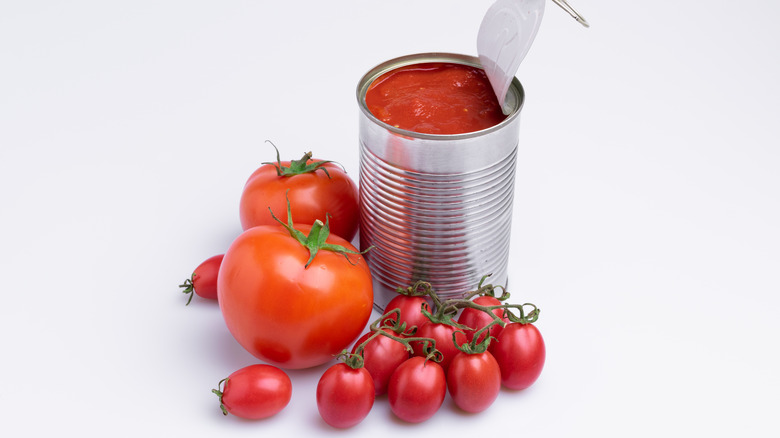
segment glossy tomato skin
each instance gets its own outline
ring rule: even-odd
[[[429,321],[427,317],[422,312],[422,308],[430,312],[430,306],[424,297],[418,296],[411,296],[400,294],[392,298],[385,308],[384,315],[396,309],[400,312],[400,322],[398,315],[393,314],[384,320],[394,320],[400,323],[406,323],[406,327],[405,332],[414,327],[418,328]]]
[[[410,354],[404,345],[399,341],[383,335],[379,335],[370,341],[363,349],[364,368],[368,370],[373,379],[376,396],[386,394],[389,380],[392,374],[398,366],[409,358]],[[375,333],[373,332],[367,332],[356,341],[352,351],[353,355],[357,352],[357,348],[365,341]],[[392,333],[392,330],[384,329],[388,333]]]
[[[221,400],[224,407],[229,413],[242,418],[251,419],[260,419],[273,416],[286,407],[291,398],[292,390],[292,383],[286,373],[278,368],[265,364],[254,364],[236,371],[229,376],[225,383]]]
[[[355,254],[347,256],[322,249],[318,252],[309,266],[305,267],[310,256],[308,250],[290,236],[289,232],[281,226],[258,226],[245,231],[231,244],[224,257],[218,278],[218,301],[229,332],[246,350],[263,361],[283,368],[294,369],[307,368],[325,363],[346,348],[361,334],[371,314],[373,303],[372,281],[368,267],[362,256]],[[329,235],[327,242],[355,250],[351,244],[337,236]],[[299,226],[300,231],[308,235],[309,227]]]
[[[339,428],[348,428],[357,425],[369,414],[375,400],[375,393],[372,377],[365,368],[354,369],[344,363],[337,363],[326,370],[320,378],[316,391],[316,400],[319,412],[323,420],[332,427]]]
[[[446,395],[446,378],[445,373],[441,366],[437,363],[419,356],[415,356],[402,363],[395,371],[391,377],[388,387],[388,401],[392,411],[398,418],[411,423],[420,423],[432,417],[440,408]]]
[[[460,352],[452,361],[447,372],[447,384],[451,397],[457,406],[467,412],[474,413],[482,412],[492,405],[498,396],[501,388],[501,372],[497,362],[491,353],[487,352],[470,354]]]
[[[455,338],[459,344],[467,342],[465,334],[457,328],[451,325],[443,323],[434,323],[429,321],[421,326],[415,336],[433,339],[436,343],[436,349],[442,353],[442,358],[439,364],[443,369],[446,372],[452,359],[461,351],[456,346],[453,340],[453,334],[455,334]],[[416,341],[412,343],[414,351],[414,355],[424,357],[425,353],[423,350],[423,342]]]
[[[239,206],[239,215],[243,230],[260,225],[273,225],[277,223],[270,214],[269,209],[283,222],[287,223],[287,201],[288,197],[294,222],[309,225],[318,219],[326,223],[326,214],[330,214],[329,223],[331,232],[349,241],[353,240],[358,227],[358,189],[355,183],[339,165],[332,163],[323,165],[330,177],[322,170],[287,176],[277,176],[276,164],[266,164],[257,169],[248,179],[243,190]],[[290,167],[290,161],[281,161],[281,166]],[[314,158],[311,163],[322,161]]]
[[[469,342],[472,340],[475,332],[489,324],[494,320],[489,314],[481,310],[467,307],[463,309],[457,322],[473,329],[465,331]],[[481,296],[474,298],[473,303],[488,307],[502,304],[502,302],[496,298],[491,296]],[[496,337],[499,335],[503,327],[499,324],[495,324],[488,330],[491,336]],[[495,309],[491,312],[502,319],[506,324],[510,321],[505,315],[504,309]],[[485,338],[483,334],[478,341],[478,342]]]
[[[546,354],[546,347],[540,332],[533,324],[512,323],[507,325],[497,339],[489,345],[489,350],[493,355],[498,363],[501,370],[502,384],[509,389],[521,390],[530,386],[537,380],[541,373],[544,365]]]
[[[209,299],[217,299],[217,282],[218,274],[224,254],[221,254],[210,257],[197,266],[193,273],[192,280],[194,292],[201,297]]]
[[[218,273],[224,255],[220,254],[207,259],[197,266],[189,278],[186,279],[179,287],[184,289],[181,291],[189,296],[187,303],[188,306],[195,295],[208,299],[216,300],[218,297]]]

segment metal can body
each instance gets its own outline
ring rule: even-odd
[[[430,53],[402,57],[383,63],[367,73],[358,84],[360,159],[360,249],[373,248],[364,255],[374,278],[375,307],[382,311],[398,287],[408,287],[418,280],[429,281],[442,298],[454,297],[475,288],[484,275],[491,274],[490,283],[504,285],[507,279],[507,263],[509,251],[515,168],[519,136],[519,115],[524,99],[524,92],[518,80],[513,81],[505,106],[510,112],[504,121],[488,129],[463,134],[445,135],[422,134],[397,128],[380,121],[366,108],[365,97],[368,87],[381,74],[406,65],[428,62],[451,62],[480,67],[478,58],[454,54]]]

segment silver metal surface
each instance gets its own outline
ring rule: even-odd
[[[478,58],[453,54],[432,53],[407,56],[386,62],[367,72],[358,85],[360,157],[360,249],[375,246],[365,256],[374,278],[375,306],[381,310],[394,295],[397,287],[409,287],[417,280],[429,281],[444,299],[475,289],[483,275],[491,274],[490,283],[504,285],[507,279],[507,261],[509,250],[515,167],[519,134],[519,116],[524,98],[522,86],[515,77],[506,103],[513,109],[502,123],[482,131],[452,135],[421,134],[397,128],[382,122],[372,115],[365,104],[365,94],[370,84],[383,73],[402,66],[426,62],[455,62],[479,67]]]

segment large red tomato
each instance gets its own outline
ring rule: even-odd
[[[244,348],[259,359],[284,368],[299,369],[323,364],[354,342],[364,329],[372,310],[373,294],[370,272],[364,259],[349,242],[332,234],[327,237],[326,245],[339,245],[355,254],[338,253],[322,247],[312,259],[308,249],[294,237],[289,230],[277,224],[276,226],[257,226],[242,233],[229,247],[222,262],[218,277],[218,301],[229,331]],[[296,226],[302,233],[309,234],[310,226]]]
[[[331,232],[349,241],[355,236],[358,226],[358,189],[355,183],[338,164],[330,163],[320,164],[323,160],[311,159],[311,154],[307,154],[300,160],[267,163],[257,169],[247,180],[240,201],[240,218],[242,227],[245,231],[253,226],[275,224],[269,209],[281,220],[286,223],[287,197],[296,223],[310,224],[318,219],[325,223],[327,213],[330,217]]]

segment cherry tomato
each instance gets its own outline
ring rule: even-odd
[[[505,387],[517,390],[524,389],[530,386],[537,380],[541,373],[544,365],[546,353],[545,343],[538,329],[532,323],[512,323],[505,326],[498,338],[489,344],[489,350],[493,355],[498,363],[501,370],[502,382]]]
[[[440,408],[446,395],[446,381],[445,372],[438,363],[418,356],[414,356],[401,364],[392,375],[388,387],[388,399],[392,412],[399,418],[407,422],[414,423],[422,422],[432,417]]]
[[[187,306],[191,301],[193,296],[193,292],[199,296],[209,299],[217,299],[217,282],[218,272],[224,255],[220,254],[208,258],[195,268],[190,278],[185,280],[179,287],[184,288],[182,292],[189,295]]]
[[[379,335],[367,343],[362,351],[364,366],[370,374],[373,380],[376,395],[381,395],[386,393],[389,380],[394,371],[398,366],[409,358],[410,354],[404,345],[399,341],[383,335]],[[359,346],[375,333],[373,332],[367,332],[357,340],[351,352],[355,355]],[[394,333],[388,329],[383,329],[388,333]]]
[[[310,224],[318,219],[325,223],[327,213],[329,216],[331,232],[349,241],[355,236],[358,226],[358,189],[355,183],[338,164],[329,162],[315,166],[324,160],[312,159],[310,154],[306,154],[301,160],[285,161],[264,164],[252,173],[246,183],[241,196],[239,209],[241,225],[244,230],[259,225],[274,225],[275,221],[269,212],[269,208],[277,217],[286,222],[287,199],[289,199],[293,216],[297,223]],[[279,175],[278,169],[287,174]]]
[[[467,307],[463,309],[459,318],[458,323],[471,328],[473,330],[465,330],[468,341],[471,342],[476,331],[485,327],[495,319],[489,314],[479,309]],[[473,300],[474,303],[480,305],[488,307],[502,304],[502,302],[496,298],[491,296],[479,296]],[[505,322],[509,324],[509,320],[505,315],[505,309],[496,308],[491,312],[500,318]],[[495,324],[489,330],[490,336],[497,337],[500,333],[503,327],[499,324]],[[484,334],[478,340],[479,343],[484,338]]]
[[[498,363],[490,352],[486,351],[482,353],[474,353],[468,354],[461,351],[452,361],[447,372],[447,385],[451,396],[456,405],[465,411],[473,413],[481,412],[488,408],[497,399],[501,386],[501,373]]]
[[[365,368],[353,368],[344,363],[337,363],[326,370],[318,382],[316,393],[317,406],[322,419],[328,424],[337,428],[349,428],[361,422],[369,414],[375,399],[375,392],[372,377]]]
[[[451,325],[444,323],[434,323],[429,321],[421,326],[417,332],[416,337],[421,337],[430,338],[436,341],[435,347],[443,354],[439,364],[443,369],[446,372],[452,359],[461,351],[456,346],[453,339],[453,334],[455,334],[455,338],[459,344],[467,342],[465,334],[457,328]],[[412,344],[415,356],[423,357],[427,355],[423,350],[424,343],[420,341],[414,341]]]
[[[405,331],[409,331],[413,326],[418,328],[429,321],[427,317],[420,311],[424,309],[430,312],[430,306],[424,297],[420,296],[411,296],[400,294],[390,300],[385,309],[384,313],[386,314],[393,310],[398,309],[400,313],[400,322],[398,315],[394,314],[390,315],[386,320],[391,320],[399,321],[399,324],[406,323],[406,327]]]
[[[313,256],[284,226],[255,226],[244,232],[231,244],[224,257],[218,278],[218,298],[221,310],[229,331],[246,350],[263,361],[285,368],[296,369],[311,367],[325,363],[346,348],[361,334],[372,312],[373,302],[372,279],[365,260],[350,243],[331,233],[325,242],[330,245],[339,245],[355,254],[338,253],[322,248]],[[311,227],[297,226],[302,233],[308,234]]]
[[[240,369],[231,374],[228,378],[220,382],[224,382],[224,390],[215,389],[211,391],[220,397],[220,406],[224,415],[232,414],[236,416],[248,419],[260,419],[272,416],[281,411],[290,402],[292,391],[292,385],[289,376],[283,371],[273,366],[265,364],[255,364]]]

